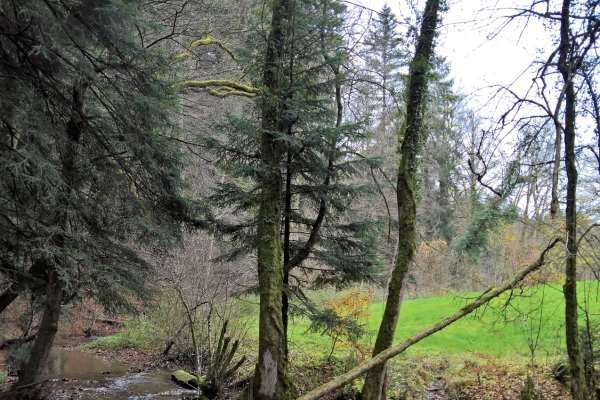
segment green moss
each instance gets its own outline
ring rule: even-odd
[[[183,370],[178,370],[173,372],[171,376],[172,380],[182,386],[188,387],[192,387],[197,388],[198,386],[198,382],[197,378],[193,375]]]
[[[203,39],[199,39],[193,42],[185,52],[176,57],[181,60],[186,58],[190,56],[192,51],[198,46],[203,45],[216,45],[222,49],[230,55],[233,60],[237,61],[236,57],[232,50],[222,42],[220,40],[214,39],[209,36]]]
[[[253,87],[229,80],[217,79],[212,80],[204,80],[202,81],[192,80],[184,82],[183,85],[190,87],[208,88],[212,94],[221,97],[232,95],[251,97],[255,97],[261,94],[261,90]]]

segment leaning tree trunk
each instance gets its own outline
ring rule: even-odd
[[[560,43],[558,68],[562,76],[565,87],[565,122],[564,126],[565,164],[567,176],[566,213],[567,254],[566,258],[565,283],[563,289],[565,300],[565,317],[566,341],[571,377],[571,392],[574,400],[588,400],[588,395],[578,334],[577,269],[577,222],[576,193],[578,177],[575,153],[575,137],[576,95],[573,81],[576,60],[572,56],[573,50],[569,31],[570,25],[570,0],[564,0],[561,15]]]
[[[259,352],[253,380],[252,392],[253,398],[257,400],[284,399],[289,397],[288,392],[289,387],[286,369],[286,341],[282,317],[282,300],[283,280],[282,251],[280,235],[282,180],[280,165],[282,154],[281,146],[278,142],[278,136],[286,131],[281,118],[283,103],[282,91],[283,79],[283,67],[282,63],[287,37],[286,33],[290,10],[289,0],[274,0],[272,7],[272,18],[267,43],[266,57],[264,66],[263,83],[264,92],[262,100],[261,165],[259,212],[258,217],[257,238],[258,271],[260,300],[259,323]]]
[[[0,314],[17,298],[23,289],[17,284],[13,284],[7,288],[0,296]]]
[[[400,150],[400,155],[397,183],[398,217],[399,224],[398,248],[391,277],[388,286],[388,296],[382,320],[373,351],[373,357],[392,346],[401,306],[402,298],[402,286],[415,252],[416,208],[414,185],[416,170],[416,155],[419,150],[422,120],[424,95],[427,88],[427,74],[429,68],[438,19],[439,0],[427,0],[423,20],[415,54],[410,66],[410,70],[407,103],[407,115],[399,135],[399,139],[402,143]],[[365,379],[362,393],[364,400],[376,400],[385,398],[384,389],[384,384],[386,372],[386,363],[382,363],[369,371]]]
[[[9,286],[0,296],[0,314],[17,298],[22,292],[28,288],[31,290],[38,290],[38,286],[41,285],[36,282],[44,280],[45,274],[45,263],[38,260],[31,263],[32,265],[27,272],[27,274],[18,281]],[[29,280],[29,288],[24,280]]]
[[[43,266],[43,272],[46,282],[46,296],[43,317],[34,343],[27,361],[16,385],[17,389],[26,386],[35,390],[37,383],[43,379],[49,355],[58,327],[63,296],[63,290],[59,267],[62,262],[61,255],[56,255],[51,259],[47,259],[41,262]],[[64,184],[65,198],[61,208],[61,212],[57,215],[55,222],[60,232],[50,239],[52,243],[59,251],[65,246],[65,238],[64,234],[67,230],[69,205],[77,180],[77,168],[76,164],[78,147],[84,127],[83,117],[84,113],[84,102],[85,94],[88,85],[84,82],[76,85],[73,90],[73,103],[71,117],[66,126],[66,145],[61,149],[62,177]]]

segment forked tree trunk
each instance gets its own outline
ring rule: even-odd
[[[407,114],[399,135],[401,143],[397,183],[398,217],[398,248],[390,281],[388,285],[388,295],[383,317],[373,351],[373,357],[391,347],[393,342],[402,301],[402,286],[415,252],[416,208],[414,185],[416,170],[416,156],[419,150],[422,119],[422,113],[424,94],[427,89],[427,78],[438,19],[439,0],[427,0],[423,20],[415,54],[410,66],[410,70],[407,103]],[[377,400],[385,398],[384,385],[387,364],[383,363],[368,371],[362,391],[363,399],[368,400]]]
[[[289,386],[286,370],[286,340],[282,317],[282,298],[283,282],[282,249],[280,235],[282,181],[280,166],[282,154],[281,146],[278,141],[278,136],[286,131],[282,123],[283,96],[282,98],[284,46],[287,39],[287,26],[290,16],[290,7],[289,0],[275,0],[272,5],[272,19],[268,36],[263,78],[264,95],[262,99],[261,166],[259,210],[257,232],[258,271],[260,303],[259,320],[259,352],[253,380],[252,395],[255,400],[287,399]]]

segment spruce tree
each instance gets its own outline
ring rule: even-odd
[[[287,322],[291,296],[305,302],[299,283],[304,280],[316,285],[344,286],[349,283],[372,278],[379,268],[374,222],[358,216],[352,208],[354,200],[372,189],[367,185],[355,185],[352,181],[366,166],[373,165],[375,161],[355,155],[355,144],[365,140],[367,133],[364,123],[345,123],[343,116],[342,89],[347,78],[341,66],[346,57],[341,32],[345,8],[340,2],[325,0],[295,0],[287,2],[275,2],[269,35],[266,44],[266,60],[262,68],[262,98],[246,116],[229,115],[226,120],[214,125],[221,138],[204,139],[204,145],[215,154],[219,167],[233,177],[218,186],[212,199],[220,207],[229,206],[229,218],[215,221],[216,232],[230,238],[234,244],[231,256],[257,251],[261,310],[259,336],[259,359],[256,369],[254,385],[254,398],[282,398],[289,388],[285,372],[287,360]],[[277,379],[273,386],[265,385],[266,375],[275,373],[268,366],[277,364]]]
[[[282,207],[281,225],[288,233],[282,232],[282,263],[291,271],[296,268],[307,273],[319,265],[326,265],[332,268],[314,271],[316,284],[340,286],[367,278],[378,268],[372,231],[377,222],[360,218],[352,207],[355,199],[372,190],[372,186],[353,183],[352,178],[361,175],[365,167],[377,165],[378,161],[357,156],[354,146],[369,135],[363,123],[344,123],[335,99],[336,87],[342,87],[346,78],[345,74],[332,73],[332,68],[340,65],[344,55],[339,49],[341,37],[328,26],[339,26],[342,21],[338,15],[335,21],[330,14],[315,17],[308,12],[314,8],[323,7],[324,2],[307,2],[296,3],[293,45],[295,52],[287,56],[294,69],[287,77],[285,92],[293,94],[283,100],[285,116],[289,122],[287,129],[277,137],[281,153],[278,166],[283,185],[280,200]],[[230,218],[215,221],[217,233],[227,236],[235,245],[228,257],[235,257],[255,250],[257,217],[256,208],[260,195],[259,178],[264,169],[260,164],[262,154],[258,145],[261,133],[258,118],[230,114],[222,121],[215,123],[214,127],[219,136],[201,139],[206,148],[214,154],[218,166],[232,178],[218,185],[212,200],[218,207],[230,207]],[[318,29],[330,30],[323,49]],[[314,263],[312,267],[302,263],[310,255]],[[343,8],[337,4],[338,12]]]
[[[197,224],[191,217],[194,206],[182,196],[183,184],[180,173],[184,165],[183,153],[175,140],[179,132],[169,118],[178,101],[177,87],[168,75],[173,60],[161,53],[141,47],[134,32],[145,23],[140,18],[139,1],[119,1],[107,0],[71,1],[1,0],[0,5],[0,168],[0,238],[0,251],[4,306],[26,289],[44,298],[43,318],[28,360],[16,386],[28,385],[41,381],[50,349],[57,330],[62,305],[75,298],[91,296],[110,310],[132,307],[130,301],[134,297],[143,298],[149,293],[145,286],[147,274],[152,271],[154,256],[178,243],[182,223]]]
[[[408,53],[404,40],[397,31],[398,22],[390,7],[386,3],[372,23],[364,41],[361,54],[365,64],[361,78],[362,82],[368,86],[366,93],[374,94],[374,103],[370,112],[375,123],[376,139],[379,143],[379,148],[385,148],[394,135],[389,134],[394,128],[394,123],[398,116],[399,110],[403,102],[405,71],[403,71],[409,64]]]

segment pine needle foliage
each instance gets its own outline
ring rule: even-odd
[[[356,156],[356,146],[367,138],[366,121],[345,123],[335,100],[336,87],[341,88],[348,82],[348,72],[340,67],[348,58],[342,34],[345,7],[341,2],[325,0],[294,0],[292,4],[293,20],[290,27],[289,41],[284,44],[286,65],[281,93],[264,94],[278,104],[285,131],[276,133],[282,156],[275,174],[281,174],[284,189],[281,194],[283,259],[285,273],[297,278],[301,276],[315,285],[334,285],[340,287],[356,281],[372,279],[380,268],[375,230],[379,223],[362,217],[354,207],[357,200],[374,189],[371,185],[355,183],[367,168],[378,164],[377,160]],[[230,239],[234,245],[227,257],[232,258],[255,251],[257,239],[256,233],[259,192],[259,179],[264,170],[261,164],[260,143],[261,132],[259,103],[250,103],[244,116],[230,114],[213,125],[216,135],[211,138],[201,138],[202,142],[215,158],[220,169],[231,177],[216,188],[211,201],[220,208],[228,207],[228,217],[213,221],[217,233]],[[247,71],[260,71],[260,59],[252,59],[253,51],[239,58],[248,64]],[[261,79],[258,75],[253,78],[258,86]],[[259,46],[255,54],[263,53]]]
[[[133,0],[60,0],[48,2],[33,0],[0,0],[0,219],[0,271],[2,282],[24,290],[45,279],[35,268],[36,263],[50,263],[57,266],[65,293],[64,302],[79,296],[94,297],[110,310],[131,306],[130,297],[146,297],[145,277],[152,270],[152,257],[178,244],[182,223],[197,224],[192,218],[195,206],[182,195],[184,187],[180,174],[186,158],[176,141],[179,131],[169,117],[178,104],[177,84],[169,75],[174,60],[159,51],[142,47],[134,33],[149,27],[140,17],[140,8],[144,2]]]

